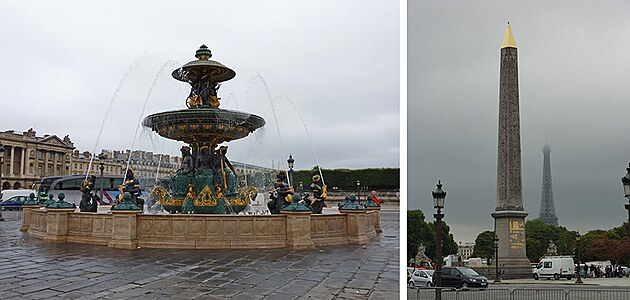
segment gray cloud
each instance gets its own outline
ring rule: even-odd
[[[293,101],[301,113],[314,142],[315,151],[322,166],[327,168],[394,167],[399,166],[399,8],[396,2],[370,1],[328,1],[306,2],[284,1],[232,1],[211,4],[206,1],[189,1],[178,3],[167,1],[115,1],[92,3],[77,1],[62,1],[53,3],[3,2],[0,12],[0,37],[2,44],[0,87],[3,106],[0,128],[22,130],[33,127],[41,134],[70,135],[78,149],[92,151],[106,109],[115,92],[119,88],[98,148],[126,149],[131,147],[134,132],[140,118],[154,112],[182,108],[190,87],[171,78],[169,73],[177,66],[194,59],[194,51],[204,42],[213,52],[213,58],[236,70],[237,77],[223,85],[219,92],[223,100],[222,108],[242,110],[263,116],[267,122],[266,128],[246,139],[230,143],[230,157],[235,160],[269,166],[272,160],[285,162],[290,153],[294,155],[297,168],[311,168],[315,163],[313,151],[297,112],[286,99]],[[160,138],[142,129],[134,148],[174,154],[178,154],[179,144]],[[269,99],[259,75],[266,81],[273,100],[283,142],[281,148]],[[154,79],[158,82],[148,100],[146,112],[141,116],[142,107]],[[157,71],[169,60],[178,62],[167,66],[164,73],[156,78]],[[118,85],[126,71],[129,75]]]
[[[521,117],[521,137],[524,205],[530,219],[539,217],[542,177],[542,148],[546,142],[550,143],[554,199],[560,225],[583,232],[592,229],[618,226],[627,219],[620,181],[629,160],[630,140],[627,133],[630,87],[626,84],[630,74],[630,42],[625,38],[630,32],[630,25],[625,21],[630,5],[623,1],[608,2],[604,5],[585,1],[529,1],[525,3],[480,1],[468,2],[444,1],[408,1],[408,144],[409,208],[420,208],[427,212],[433,210],[430,195],[438,179],[443,179],[447,193],[446,218],[459,241],[473,241],[478,232],[492,229],[493,221],[490,215],[496,205],[496,172],[499,52],[507,20],[511,22],[519,52],[519,74]]]

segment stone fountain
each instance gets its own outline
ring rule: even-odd
[[[274,248],[309,249],[316,247],[351,244],[366,244],[380,232],[380,207],[364,207],[357,204],[355,196],[349,196],[336,213],[321,214],[321,207],[326,194],[325,187],[319,185],[319,176],[314,176],[311,188],[313,199],[295,194],[282,176],[278,177],[269,207],[275,212],[268,215],[251,215],[239,214],[258,193],[254,187],[238,187],[234,170],[226,155],[227,147],[217,145],[246,137],[266,123],[261,117],[244,112],[220,109],[220,99],[217,94],[220,84],[233,78],[236,72],[216,61],[210,60],[211,53],[204,44],[196,53],[197,60],[189,62],[171,73],[175,79],[189,83],[192,89],[186,100],[187,109],[157,113],[146,117],[142,123],[164,137],[186,143],[182,148],[182,165],[168,185],[155,187],[152,194],[170,214],[147,214],[133,202],[132,189],[128,187],[122,200],[108,213],[80,212],[64,203],[62,194],[58,195],[59,201],[52,201],[44,208],[34,205],[25,205],[21,229],[32,236],[46,241],[94,244],[124,249],[155,248],[199,249],[270,249]]]
[[[220,108],[220,99],[217,93],[220,85],[236,76],[235,71],[216,61],[210,59],[213,53],[203,44],[196,52],[196,60],[189,62],[172,72],[172,76],[177,80],[189,83],[192,89],[186,100],[186,109],[162,112],[147,116],[143,121],[143,125],[150,128],[163,137],[184,142],[189,145],[181,148],[183,164],[172,179],[169,186],[158,186],[152,190],[152,194],[168,212],[224,214],[241,212],[258,193],[254,187],[237,188],[236,173],[226,156],[227,146],[222,146],[217,149],[217,145],[246,137],[251,133],[265,124],[264,119],[254,114]]]

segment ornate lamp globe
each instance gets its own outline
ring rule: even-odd
[[[440,179],[436,185],[437,189],[436,190],[432,192],[432,194],[434,202],[434,208],[436,208],[440,209],[444,207],[445,198],[446,196],[446,192],[442,190],[442,185]]]
[[[629,167],[625,170],[627,170],[627,174],[621,179],[623,185],[624,191],[624,196],[626,197],[630,197],[630,164],[629,162]],[[1,158],[1,153],[0,156]]]

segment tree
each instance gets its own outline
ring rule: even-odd
[[[473,250],[472,257],[477,257],[489,259],[493,257],[495,252],[494,245],[494,239],[495,235],[494,231],[484,231],[478,235],[475,241],[475,245]]]
[[[415,258],[418,246],[422,243],[426,248],[425,254],[430,258],[434,259],[436,256],[435,241],[436,237],[435,232],[435,222],[427,223],[425,220],[424,213],[420,210],[409,210],[407,220],[408,220],[407,259]],[[453,236],[450,232],[450,227],[444,222],[442,222],[442,252],[443,256],[457,253],[458,248],[457,244],[454,240]]]
[[[427,242],[435,239],[434,231],[431,230],[429,226],[425,221],[425,218],[422,210],[411,210],[407,212],[407,228],[408,235],[407,242],[407,259],[414,258],[417,254],[417,248],[421,243],[427,246]],[[428,252],[426,252],[427,256],[431,257]]]
[[[576,231],[570,231],[565,228],[566,227],[549,225],[545,224],[543,220],[539,219],[535,219],[531,220],[528,220],[525,225],[526,237],[526,250],[528,259],[533,262],[537,262],[540,258],[544,256],[547,251],[549,241],[553,241],[557,245],[558,255],[573,255],[575,250],[574,245],[576,235]]]

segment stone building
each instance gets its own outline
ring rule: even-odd
[[[122,174],[124,169],[121,163],[115,161],[107,158],[112,156],[107,156],[99,155],[95,156],[90,167],[91,154],[88,150],[81,153],[80,154],[79,150],[74,150],[72,156],[72,160],[71,175],[82,175],[88,173],[95,175],[99,175],[101,163],[103,164],[103,174]],[[105,149],[101,154],[106,153]]]
[[[465,260],[469,259],[472,255],[474,249],[475,243],[467,242],[462,244],[461,241],[458,246],[458,252],[457,254],[464,260]]]
[[[61,138],[55,135],[36,136],[36,133],[32,128],[27,131],[20,133],[11,130],[0,132],[0,144],[4,145],[4,159],[0,166],[2,171],[0,175],[1,189],[9,189],[30,188],[35,184],[40,182],[42,177],[49,176],[62,176],[71,174],[72,153],[75,147],[68,136]]]

